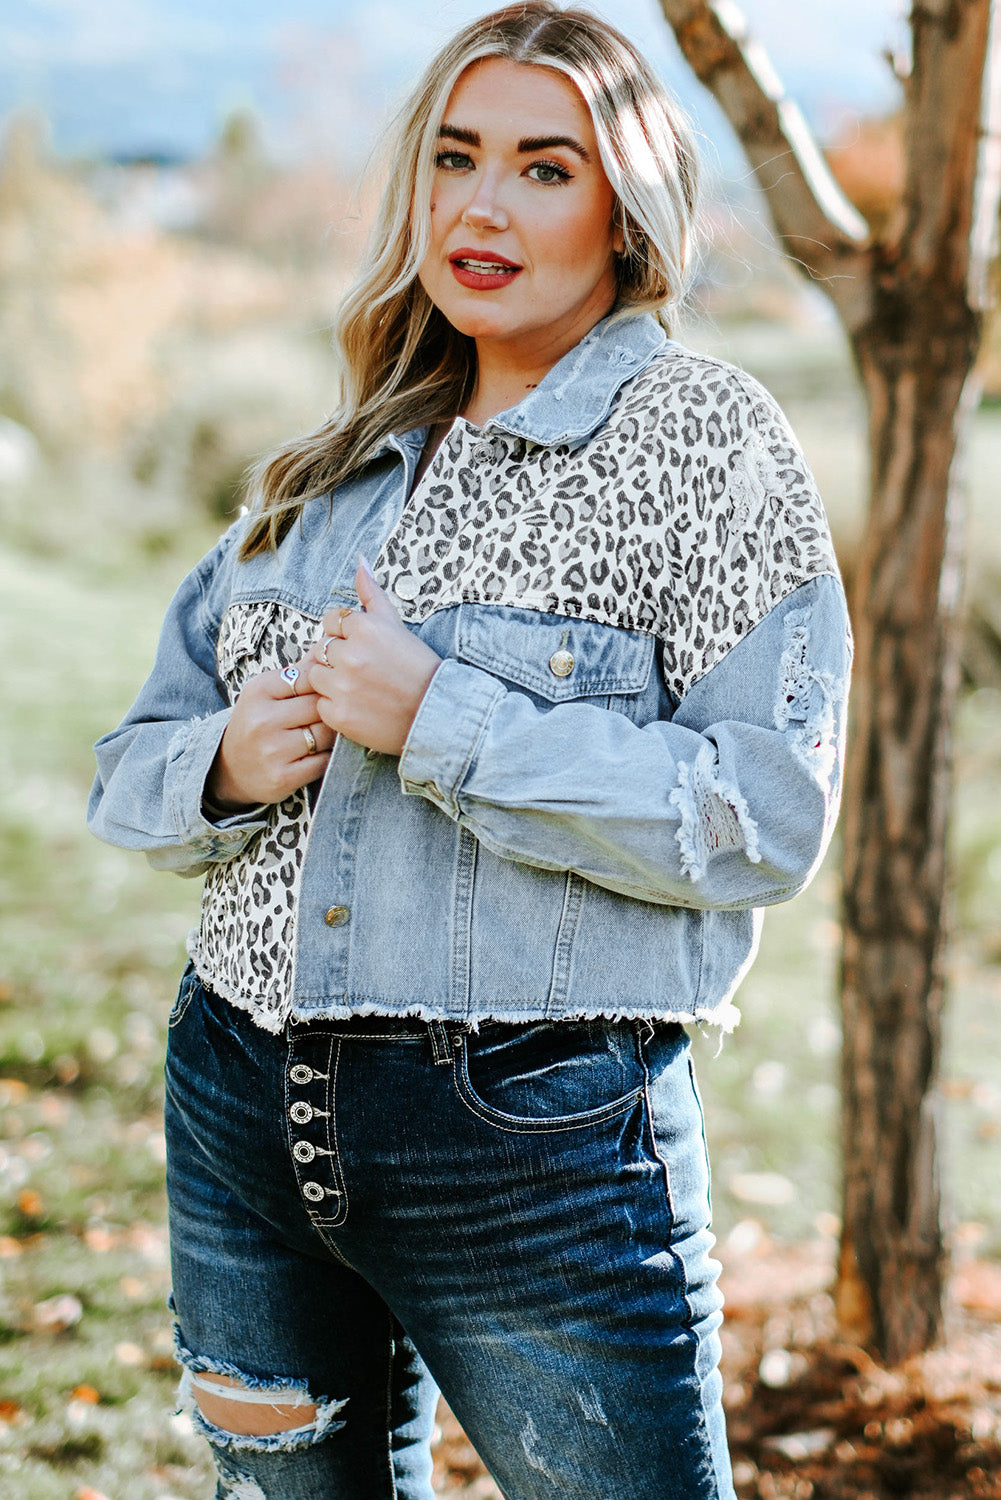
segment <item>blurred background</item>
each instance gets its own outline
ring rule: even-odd
[[[82,827],[94,739],[121,718],[148,666],[160,619],[175,584],[235,513],[247,462],[278,441],[312,426],[335,404],[337,380],[328,327],[360,249],[380,178],[370,156],[377,133],[422,62],[481,4],[419,0],[287,0],[280,6],[242,0],[7,0],[0,23],[0,662],[0,1491],[28,1500],[190,1500],[209,1494],[205,1459],[185,1417],[174,1417],[159,1112],[164,1025],[199,890],[90,839]],[[838,1205],[837,850],[809,893],[768,915],[762,957],[740,993],[745,1022],[717,1056],[713,1040],[697,1043],[715,1170],[715,1211],[724,1257],[786,1245],[832,1248]],[[950,1005],[944,1090],[945,1182],[955,1246],[1001,1258],[1001,765],[1001,540],[996,511],[1001,458],[1001,325],[994,321],[983,362],[984,391],[966,467],[970,556],[958,738]],[[728,126],[685,69],[654,0],[625,0],[604,12],[641,45],[696,116],[708,162],[710,247],[679,338],[749,368],[783,401],[818,476],[848,576],[866,488],[863,409],[842,335],[821,293],[796,277],[779,252]],[[747,16],[823,143],[842,186],[870,218],[879,218],[899,184],[898,91],[888,56],[904,43],[901,13],[883,0],[807,8],[787,0],[747,0]],[[456,1460],[440,1480],[446,1493],[495,1494]]]

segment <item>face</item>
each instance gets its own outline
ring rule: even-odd
[[[553,69],[490,57],[468,67],[449,97],[439,137],[431,207],[431,244],[418,276],[429,297],[454,327],[476,340],[481,360],[489,348],[524,364],[554,363],[610,310],[617,294],[612,253],[622,247],[612,219],[615,196],[603,169],[591,118],[581,95],[565,76]]]

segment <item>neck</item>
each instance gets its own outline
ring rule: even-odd
[[[490,417],[517,404],[528,392],[536,387],[550,370],[610,311],[610,306],[595,316],[592,311],[571,328],[551,329],[528,345],[519,341],[510,343],[488,339],[476,339],[477,373],[476,387],[462,414],[471,422],[480,426]]]

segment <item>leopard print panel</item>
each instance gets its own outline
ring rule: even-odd
[[[510,605],[603,623],[656,636],[663,642],[666,685],[678,700],[777,604],[809,577],[838,571],[823,511],[811,473],[779,408],[761,386],[733,366],[672,346],[622,389],[607,421],[584,447],[545,447],[503,433],[485,434],[460,417],[456,420],[379,557],[375,571],[405,619],[419,622],[441,607],[464,601]]]
[[[264,1029],[279,1033],[289,1014],[297,900],[312,804],[304,791],[298,791],[270,809],[268,823],[235,859],[210,866],[203,891],[200,928],[189,942],[189,951],[202,982],[235,1005],[250,1012]],[[222,619],[217,648],[217,670],[231,703],[251,675],[297,663],[318,635],[319,620],[273,601],[232,604]]]

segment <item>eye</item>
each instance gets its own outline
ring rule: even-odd
[[[566,182],[571,180],[572,174],[560,164],[554,161],[539,161],[533,163],[527,170],[528,175],[535,174],[531,179],[544,184],[553,184]]]
[[[468,153],[456,150],[445,150],[437,153],[435,157],[435,168],[441,168],[447,171],[459,171],[468,169],[473,165]]]

